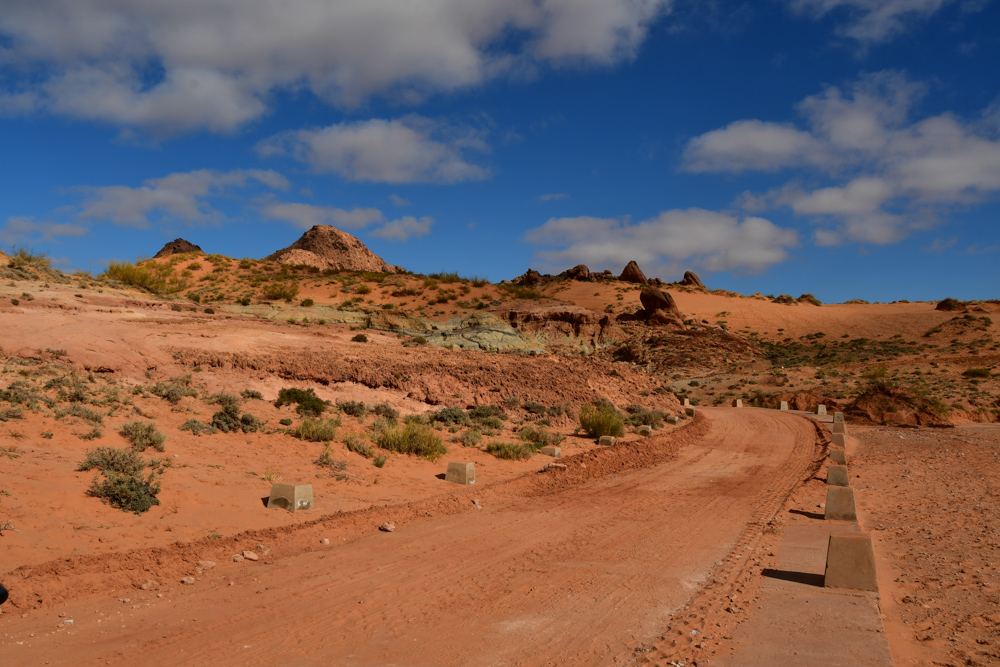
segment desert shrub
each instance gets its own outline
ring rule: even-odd
[[[422,336],[417,336],[411,339],[411,341],[414,344],[420,346],[429,344],[426,338]]]
[[[88,450],[84,459],[78,467],[78,471],[87,471],[96,468],[105,473],[114,472],[122,475],[139,476],[148,464],[141,459],[136,451],[103,446]]]
[[[798,305],[798,301],[790,295],[782,294],[772,299],[772,302],[787,305]]]
[[[549,407],[547,411],[548,415],[553,417],[566,415],[572,419],[575,415],[569,403],[561,403]]]
[[[524,426],[519,433],[519,438],[524,442],[533,444],[537,448],[545,446],[558,446],[565,438],[564,434],[550,432],[545,429],[531,426]]]
[[[482,438],[482,432],[477,429],[468,429],[455,439],[466,447],[473,447],[479,444]]]
[[[327,406],[323,400],[316,396],[313,389],[304,390],[297,388],[284,388],[279,391],[278,397],[274,405],[279,408],[287,404],[297,404],[296,410],[300,415],[316,417],[323,413]]]
[[[491,418],[502,420],[506,420],[508,416],[502,409],[494,405],[481,405],[475,407],[469,411],[469,418],[474,421],[480,422],[484,419]]]
[[[197,392],[190,386],[191,380],[190,374],[176,378],[171,378],[169,383],[158,382],[150,389],[150,393],[166,400],[172,404],[177,405],[184,396],[196,396]]]
[[[547,414],[548,409],[545,405],[537,402],[531,401],[525,401],[521,406],[524,410],[531,414]]]
[[[90,431],[83,433],[74,433],[78,437],[84,440],[91,440],[100,439],[103,435],[103,429],[99,426],[94,426]]]
[[[343,413],[356,418],[361,419],[365,417],[368,414],[369,410],[366,404],[360,401],[336,401],[336,407]]]
[[[270,301],[275,301],[279,300],[290,301],[298,294],[299,286],[295,281],[288,283],[273,283],[264,287],[262,294],[264,299]]]
[[[963,372],[963,376],[969,378],[973,378],[986,379],[990,378],[991,374],[991,370],[988,368],[969,368]]]
[[[243,389],[240,394],[243,399],[248,400],[254,399],[257,400],[263,400],[263,396],[261,392],[255,390],[247,389]]]
[[[79,403],[72,403],[66,410],[56,410],[56,418],[60,418],[67,415],[77,417],[95,425],[103,425],[103,415],[99,412],[85,407]]]
[[[948,311],[961,310],[966,308],[968,304],[965,302],[949,297],[942,300],[936,305],[935,310],[944,311]]]
[[[431,422],[440,422],[446,425],[459,424],[464,424],[470,419],[463,409],[455,407],[449,407],[430,414],[429,418]]]
[[[23,419],[23,409],[19,407],[14,407],[8,409],[0,410],[0,421],[7,421],[11,419]]]
[[[625,419],[625,424],[632,426],[648,425],[654,428],[661,428],[668,413],[658,409],[650,409],[637,405],[630,405],[625,408],[628,415]]]
[[[417,455],[431,461],[435,461],[448,451],[442,442],[428,425],[411,423],[402,428],[386,420],[377,420],[377,427],[374,436],[375,442],[380,447],[397,453]]]
[[[100,480],[96,475],[86,493],[100,499],[106,503],[121,510],[140,514],[149,510],[152,506],[160,504],[156,496],[160,491],[160,485],[156,480],[156,474],[151,472],[148,477],[125,475],[114,472],[106,472],[104,480]]]
[[[518,408],[521,404],[521,400],[519,396],[515,395],[509,395],[503,399],[505,407],[509,410],[514,410]]]
[[[9,258],[10,266],[14,268],[22,268],[30,266],[42,269],[50,269],[50,261],[46,253],[40,252],[21,247],[13,247],[9,253]]]
[[[127,263],[120,263],[112,262],[99,277],[118,281],[127,285],[141,288],[154,293],[165,291],[166,281],[158,276],[154,275],[148,268]]]
[[[210,435],[217,432],[217,428],[209,424],[205,424],[195,419],[190,419],[180,426],[179,430],[189,431],[195,435],[200,435],[203,433]]]
[[[359,333],[352,337],[350,341],[354,342],[364,343],[368,342],[368,337],[364,334]]]
[[[486,452],[500,459],[513,460],[525,460],[530,458],[535,455],[536,451],[535,447],[529,443],[520,443],[495,441],[490,443],[486,446]]]
[[[543,298],[543,294],[537,290],[531,287],[526,287],[512,283],[502,283],[496,286],[506,292],[512,297],[516,299],[520,299],[537,300]]]
[[[379,455],[374,457],[373,461],[373,465],[378,468],[382,469],[388,460],[387,456]]]
[[[369,443],[365,442],[359,437],[355,435],[351,435],[345,438],[344,442],[347,449],[363,456],[366,458],[371,459],[375,457],[375,450]]]
[[[399,419],[399,411],[394,408],[387,402],[383,402],[372,407],[372,411],[375,415],[392,419]]]
[[[289,426],[293,423],[291,419],[287,418],[283,418],[279,420],[279,424],[280,424],[284,426]]]
[[[293,430],[293,434],[300,439],[315,442],[329,441],[334,439],[336,434],[336,429],[341,426],[341,422],[339,418],[317,419],[306,418]]]
[[[582,407],[579,418],[582,427],[590,437],[597,438],[607,435],[618,437],[622,436],[624,432],[624,418],[609,402],[596,405],[586,405]]]
[[[137,452],[141,452],[152,446],[156,451],[162,452],[165,448],[166,435],[156,429],[155,423],[150,422],[130,421],[121,426],[119,433],[125,438],[131,442],[133,450]]]
[[[216,404],[223,406],[239,406],[240,402],[239,398],[233,395],[222,393],[218,393],[207,396],[204,400],[209,403]]]
[[[245,433],[258,431],[263,427],[263,423],[256,417],[249,413],[240,414],[239,406],[235,404],[224,405],[222,410],[214,414],[211,424],[219,430],[225,433],[241,431]]]
[[[300,303],[301,308],[302,307],[312,307],[314,304],[314,300],[310,298],[306,298],[308,299],[303,299]]]
[[[804,302],[809,303],[816,306],[822,306],[822,302],[811,293],[803,293],[798,299],[799,302]]]
[[[499,430],[503,428],[503,421],[498,417],[485,417],[477,420],[475,422],[486,429]]]

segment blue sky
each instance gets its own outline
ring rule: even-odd
[[[177,236],[232,257],[261,257],[289,244],[313,224],[332,224],[355,234],[386,260],[418,272],[451,271],[503,280],[533,268],[554,273],[579,263],[617,272],[632,258],[650,275],[673,281],[690,268],[709,285],[751,293],[813,293],[825,301],[1000,297],[1000,3],[988,0],[771,0],[755,3],[661,0],[179,0],[167,4],[121,0],[5,0],[0,18],[0,244],[45,250],[61,268],[100,271],[107,262],[148,256]]]

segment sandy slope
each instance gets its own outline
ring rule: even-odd
[[[224,546],[210,553],[220,562],[191,587],[165,580],[158,595],[130,588],[123,573],[113,594],[86,596],[3,624],[3,640],[14,665],[70,657],[75,664],[105,661],[129,664],[141,653],[148,663],[245,664],[390,664],[425,665],[506,664],[596,664],[628,656],[634,648],[657,639],[677,611],[710,579],[718,578],[729,553],[743,549],[746,524],[776,510],[813,461],[816,432],[807,420],[774,412],[717,410],[677,434],[564,459],[569,469],[530,475],[489,487],[463,489],[423,506],[380,510],[359,523],[350,515],[325,517],[319,525],[287,535],[276,533],[266,546],[272,551],[257,564],[223,562]],[[398,530],[390,534],[375,531],[378,519],[395,518]],[[60,623],[59,611],[75,622],[47,635]],[[205,543],[190,548],[209,552]]]

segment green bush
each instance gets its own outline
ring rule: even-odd
[[[625,408],[629,416],[625,419],[625,423],[631,426],[649,425],[653,428],[657,429],[662,427],[664,419],[668,416],[666,412],[656,409],[648,409],[638,405],[630,405]]]
[[[147,466],[146,462],[142,460],[136,451],[103,446],[92,450],[88,450],[84,459],[78,467],[78,471],[87,471],[96,468],[105,473],[112,472],[129,476],[139,476]]]
[[[369,443],[365,442],[359,437],[355,435],[349,435],[344,441],[346,448],[350,451],[360,454],[366,458],[371,459],[375,457],[375,450]]]
[[[380,455],[374,457],[373,461],[373,465],[378,468],[383,468],[388,459],[386,456]]]
[[[210,435],[217,432],[217,428],[209,424],[205,424],[195,419],[190,419],[180,426],[179,430],[189,431],[196,435],[200,435],[204,432]]]
[[[7,421],[11,419],[23,419],[23,409],[19,407],[15,407],[10,409],[0,410],[0,421]]]
[[[449,407],[430,414],[429,418],[431,422],[440,422],[447,425],[456,424],[463,424],[469,421],[469,417],[463,409],[455,407]]]
[[[503,428],[503,421],[498,417],[484,417],[476,420],[476,423],[485,428],[498,430]]]
[[[469,418],[475,421],[481,421],[488,418],[494,418],[502,420],[506,420],[508,417],[506,413],[500,408],[494,405],[481,405],[475,407],[469,411]]]
[[[969,378],[988,379],[991,375],[991,370],[988,368],[969,368],[963,372],[963,376]]]
[[[320,419],[305,418],[300,424],[296,426],[293,432],[295,436],[303,440],[315,442],[330,441],[334,439],[336,434],[336,429],[342,425],[338,418]]]
[[[300,304],[301,307],[312,307],[314,304],[314,300],[310,298],[305,298],[307,299],[302,300]]]
[[[207,396],[204,400],[209,403],[217,404],[221,406],[239,406],[240,402],[239,398],[233,395],[222,393],[218,393]]]
[[[585,405],[581,410],[579,419],[582,427],[590,437],[597,438],[607,435],[618,437],[622,436],[624,432],[624,421],[622,416],[614,407],[607,403],[597,405]]]
[[[327,406],[323,400],[316,396],[313,389],[304,390],[297,388],[284,388],[279,391],[278,397],[274,405],[279,408],[287,404],[296,404],[298,413],[303,416],[317,417],[325,411]]]
[[[225,433],[241,431],[245,433],[258,431],[263,427],[263,423],[256,417],[248,412],[241,415],[238,405],[231,404],[223,406],[223,409],[213,415],[212,426]]]
[[[187,376],[179,382],[164,383],[160,382],[156,383],[150,390],[151,393],[166,400],[174,405],[178,404],[183,397],[188,396],[196,396],[198,392],[188,385],[191,377]]]
[[[537,402],[531,401],[526,401],[521,406],[524,410],[531,414],[545,414],[548,412],[548,408],[543,404]]]
[[[292,420],[287,418],[283,418],[279,420],[279,424],[285,426],[289,426],[293,424]]]
[[[121,435],[132,443],[133,450],[137,452],[141,452],[152,446],[156,451],[163,452],[165,448],[166,435],[156,429],[155,423],[150,422],[130,421],[121,426],[119,431]]]
[[[140,514],[149,510],[152,506],[161,504],[156,496],[160,491],[160,484],[156,481],[156,476],[153,472],[147,477],[124,475],[111,471],[106,473],[103,482],[96,475],[86,493],[100,499],[106,503],[121,510]]]
[[[527,443],[520,443],[495,441],[488,444],[486,448],[486,452],[500,459],[513,460],[525,460],[530,458],[535,455],[536,451],[535,447],[531,444]]]
[[[375,405],[372,409],[373,413],[381,417],[389,418],[394,420],[399,418],[399,411],[394,408],[387,402],[383,402]]]
[[[466,447],[473,447],[479,444],[482,438],[482,432],[475,428],[464,431],[456,440]]]
[[[543,428],[539,428],[531,426],[524,426],[519,433],[519,438],[524,442],[532,444],[537,448],[545,446],[557,446],[566,438],[562,434],[550,432]]]
[[[103,415],[78,403],[73,403],[65,410],[57,410],[55,415],[57,419],[67,415],[77,417],[95,425],[103,425]]]
[[[368,342],[368,337],[364,334],[359,333],[352,337],[351,341],[354,342],[364,343]]]
[[[343,413],[356,418],[361,419],[365,417],[368,413],[368,408],[364,402],[356,401],[336,401],[336,407]]]
[[[263,396],[261,392],[254,390],[249,389],[245,389],[241,391],[241,397],[246,400],[263,400]]]
[[[411,423],[402,428],[388,420],[381,419],[376,421],[374,438],[379,447],[398,453],[416,455],[431,461],[435,461],[448,451],[442,442],[428,425]]]
[[[299,288],[298,283],[293,282],[289,283],[276,283],[265,286],[263,293],[263,299],[270,301],[278,301],[276,300],[291,301],[298,294]]]

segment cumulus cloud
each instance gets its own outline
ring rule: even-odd
[[[619,271],[632,259],[649,271],[668,275],[674,274],[686,266],[695,266],[714,271],[734,270],[757,273],[788,258],[788,249],[798,244],[797,232],[782,228],[761,217],[746,217],[741,220],[729,214],[697,208],[661,212],[657,217],[632,224],[628,218],[600,218],[592,217],[554,218],[527,233],[524,240],[541,247],[535,257],[546,270],[558,271],[583,262],[593,269]]]
[[[795,214],[808,217],[827,228],[817,231],[816,242],[823,245],[853,241],[884,244],[897,242],[914,229],[929,226],[949,207],[979,202],[1000,192],[1000,138],[993,105],[978,120],[964,120],[950,113],[914,120],[913,107],[925,92],[925,87],[896,72],[887,71],[865,76],[845,89],[832,87],[799,103],[798,110],[805,120],[806,129],[758,120],[742,120],[692,139],[685,148],[685,166],[689,171],[710,172],[776,171],[804,167],[829,183],[811,189],[794,180],[765,194],[745,193],[740,199],[747,210],[759,211],[776,206],[788,206]]]
[[[913,23],[926,19],[954,0],[787,0],[794,11],[819,19],[834,13],[838,18],[845,17],[846,21],[840,22],[836,30],[838,34],[863,44],[870,44],[888,41],[905,31]]]
[[[146,180],[140,187],[114,186],[82,188],[86,196],[78,215],[83,218],[142,228],[149,227],[152,215],[188,223],[221,221],[225,216],[207,201],[209,197],[221,195],[231,188],[242,187],[255,183],[270,189],[285,190],[290,186],[288,180],[277,172],[265,170],[235,170],[226,172],[205,169],[196,171],[174,173],[164,177]]]
[[[307,229],[317,225],[333,225],[337,227],[348,229],[358,229],[383,220],[384,216],[380,210],[373,208],[356,208],[349,210],[334,207],[322,206],[300,203],[275,203],[264,206],[262,213],[266,218],[288,222],[301,229]]]
[[[434,221],[431,217],[425,216],[418,218],[411,216],[405,216],[387,223],[372,231],[369,235],[392,241],[405,241],[411,238],[424,236],[429,234]]]
[[[417,0],[392,3],[368,0],[180,0],[172,2],[122,2],[118,0],[5,0],[0,17],[0,66],[9,72],[7,88],[0,93],[0,112],[13,113],[43,111],[166,132],[203,128],[230,131],[265,114],[271,92],[304,88],[334,105],[356,106],[377,93],[411,101],[431,93],[472,86],[498,76],[566,62],[583,62],[610,65],[633,56],[644,40],[650,23],[670,9],[671,0]]]
[[[81,225],[69,223],[57,223],[45,221],[37,221],[29,217],[9,217],[4,227],[0,229],[0,241],[9,246],[39,242],[53,242],[60,238],[75,238],[87,234],[87,228]]]
[[[474,131],[450,127],[419,116],[412,115],[404,118],[389,120],[378,119],[336,124],[322,128],[285,132],[263,141],[256,148],[262,156],[287,154],[307,164],[316,171],[337,173],[351,180],[390,183],[453,183],[487,178],[489,171],[466,160],[468,151],[487,151],[488,147],[483,139]]]

